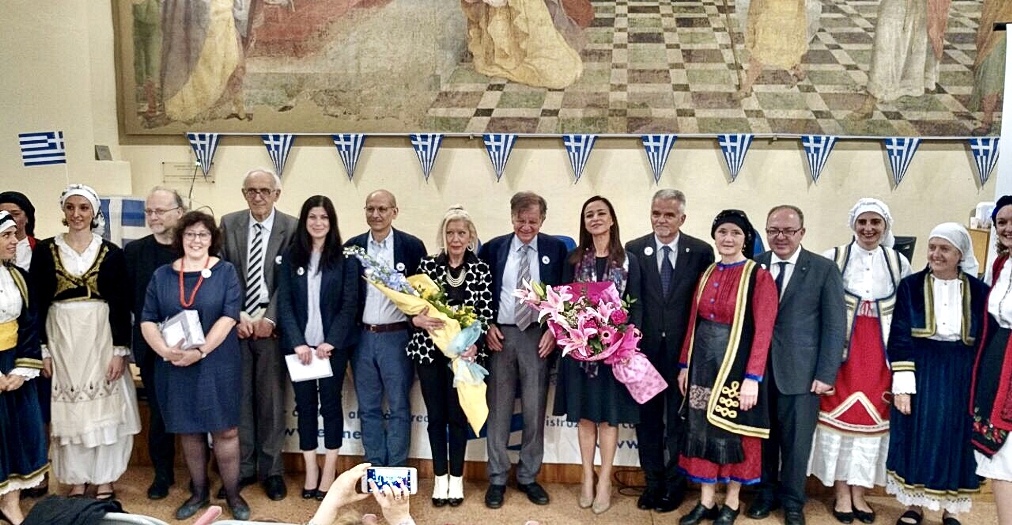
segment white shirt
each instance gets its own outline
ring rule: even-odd
[[[963,297],[962,280],[958,278],[949,280],[943,280],[936,278],[932,278],[933,284],[934,308],[934,314],[936,322],[936,333],[928,338],[940,341],[957,341],[961,340],[963,306]]]
[[[876,300],[888,297],[895,293],[895,288],[882,246],[870,251],[861,248],[857,243],[853,243],[843,276],[844,289],[848,292],[858,296],[863,300]],[[900,263],[900,276],[895,276],[898,280],[911,274],[909,262],[903,254],[898,254]],[[834,261],[835,249],[831,249],[823,253],[824,257]]]
[[[93,237],[90,243],[82,253],[78,253],[66,242],[63,235],[58,235],[54,237],[54,242],[58,248],[60,258],[64,268],[71,274],[76,277],[83,275],[93,264],[97,256],[102,242],[102,238],[96,234],[92,234]]]
[[[1005,261],[1000,271],[998,279],[992,289],[989,297],[988,312],[996,317],[1000,326],[1007,329],[1012,329],[1012,289],[1012,259]]]
[[[787,259],[781,259],[776,253],[772,253],[770,272],[775,282],[779,275],[781,266],[779,263],[788,263],[784,267],[784,273],[780,293],[781,299],[785,290],[786,290],[797,264],[801,249],[800,247]]]
[[[516,324],[515,312],[516,300],[513,294],[517,288],[516,284],[520,263],[521,249],[524,245],[515,234],[510,244],[509,251],[503,273],[500,293],[498,314],[496,320],[498,324]],[[528,245],[531,249],[527,251],[530,278],[532,283],[541,283],[540,272],[540,261],[537,246],[537,236]]]
[[[29,272],[32,258],[32,251],[28,236],[17,242],[16,251],[15,265],[26,271]]]
[[[324,334],[322,316],[320,307],[321,299],[322,274],[319,270],[320,266],[321,253],[313,251],[311,255],[308,267],[304,270],[307,275],[307,291],[308,309],[307,324],[304,333],[307,345],[313,347],[318,346],[324,342]]]
[[[373,286],[367,286],[365,302],[362,319],[363,323],[373,325],[389,324],[406,321],[407,317],[381,292]],[[392,229],[384,240],[378,243],[374,239],[371,231],[368,236],[366,252],[377,261],[403,273],[404,269],[396,268],[394,258],[394,235]]]
[[[22,312],[23,302],[20,291],[10,273],[14,271],[0,265],[0,324],[18,319]],[[25,378],[26,380],[38,377],[40,370],[24,367],[15,367],[9,373],[13,375],[19,375]],[[4,376],[1,372],[0,376]]]
[[[678,242],[680,238],[680,231],[671,242],[666,244],[662,243],[654,234],[656,254],[656,260],[659,273],[662,271],[663,261],[663,248],[666,246],[672,248],[668,257],[673,268],[677,267],[678,249]]]
[[[265,269],[266,262],[265,260],[267,248],[276,213],[276,209],[272,208],[271,212],[263,221],[259,223],[262,227],[262,241],[260,258],[261,268]],[[252,258],[252,246],[256,230],[255,225],[259,224],[250,212],[250,217],[248,230],[247,253],[247,271],[254,266]],[[260,297],[259,303],[267,303],[270,299],[266,282],[264,278],[265,272],[261,270]]]

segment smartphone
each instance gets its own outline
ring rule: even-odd
[[[407,486],[410,494],[417,494],[417,472],[416,468],[410,467],[372,467],[367,469],[366,473],[361,480],[361,484],[360,489],[362,493],[367,493],[371,492],[368,481],[374,482],[377,487],[381,489],[385,486],[394,486],[395,481],[401,486]]]

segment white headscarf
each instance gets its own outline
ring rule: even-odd
[[[849,212],[849,227],[856,233],[855,227],[857,218],[862,214],[866,212],[872,212],[881,216],[886,224],[886,226],[880,245],[892,248],[896,242],[892,232],[893,228],[893,220],[888,206],[880,200],[873,198],[861,198]]]
[[[18,227],[15,221],[10,213],[6,211],[0,211],[0,232],[6,231],[8,229]]]
[[[957,223],[949,222],[940,224],[933,229],[929,235],[929,238],[940,238],[946,240],[958,249],[962,255],[959,265],[960,269],[967,274],[975,277],[978,275],[979,267],[978,261],[975,257],[971,238],[965,228]]]
[[[79,184],[71,184],[65,189],[60,198],[60,207],[62,209],[67,199],[71,196],[80,196],[86,198],[89,202],[94,210],[96,227],[92,231],[99,236],[103,235],[106,222],[104,215],[101,210],[99,198],[96,191],[87,185]]]

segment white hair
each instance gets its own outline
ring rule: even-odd
[[[272,176],[274,180],[275,190],[282,190],[282,184],[281,179],[272,169],[264,167],[258,167],[250,170],[244,175],[243,180],[243,187],[245,187],[246,183],[251,176],[259,173],[264,173],[268,174]]]

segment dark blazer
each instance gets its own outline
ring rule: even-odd
[[[356,257],[342,257],[330,266],[321,266],[320,307],[325,342],[337,349],[344,349],[354,346],[360,333],[354,329],[359,299],[358,283],[360,268]],[[294,347],[306,344],[304,335],[308,320],[308,281],[310,276],[307,268],[294,266],[291,247],[283,255],[277,277],[278,281],[277,298],[281,347],[287,353],[294,353]]]
[[[846,327],[846,309],[842,276],[833,261],[801,248],[797,263],[782,296],[774,329],[769,361],[779,393],[786,395],[797,395],[810,392],[813,379],[833,386],[843,356]],[[755,260],[771,270],[772,251],[766,251]]]
[[[396,229],[391,229],[394,241],[394,265],[403,264],[403,270],[395,268],[406,276],[410,276],[418,273],[418,267],[421,260],[427,253],[424,243],[416,237]],[[356,322],[361,322],[361,317],[364,310],[366,298],[367,282],[363,279],[359,279],[359,303],[356,315]],[[349,240],[345,243],[345,247],[356,246],[366,250],[372,232],[368,231]]]
[[[290,245],[297,228],[297,219],[280,211],[275,208],[275,218],[267,242],[263,268],[265,282],[268,289],[269,303],[264,316],[273,321],[277,321],[277,303],[275,295],[277,284],[274,273],[279,255]],[[249,209],[223,215],[220,225],[224,241],[222,245],[222,258],[235,266],[242,289],[243,300],[245,300],[246,292],[247,263],[249,231],[251,215]]]
[[[695,290],[700,276],[715,261],[712,246],[681,231],[677,248],[678,252],[674,274],[668,294],[664,296],[661,283],[655,237],[652,233],[628,242],[624,248],[635,255],[640,267],[641,282],[640,301],[642,305],[643,321],[639,327],[643,335],[639,349],[657,366],[663,366],[673,373],[677,373],[677,364],[687,330]]]
[[[492,280],[492,298],[491,302],[492,312],[491,323],[497,323],[499,303],[502,287],[502,279],[509,253],[515,234],[511,233],[497,237],[483,244],[477,256],[491,268]],[[547,234],[539,233],[536,238],[539,263],[540,279],[543,284],[555,286],[562,284],[562,273],[566,263],[567,249],[564,243],[555,237]]]

